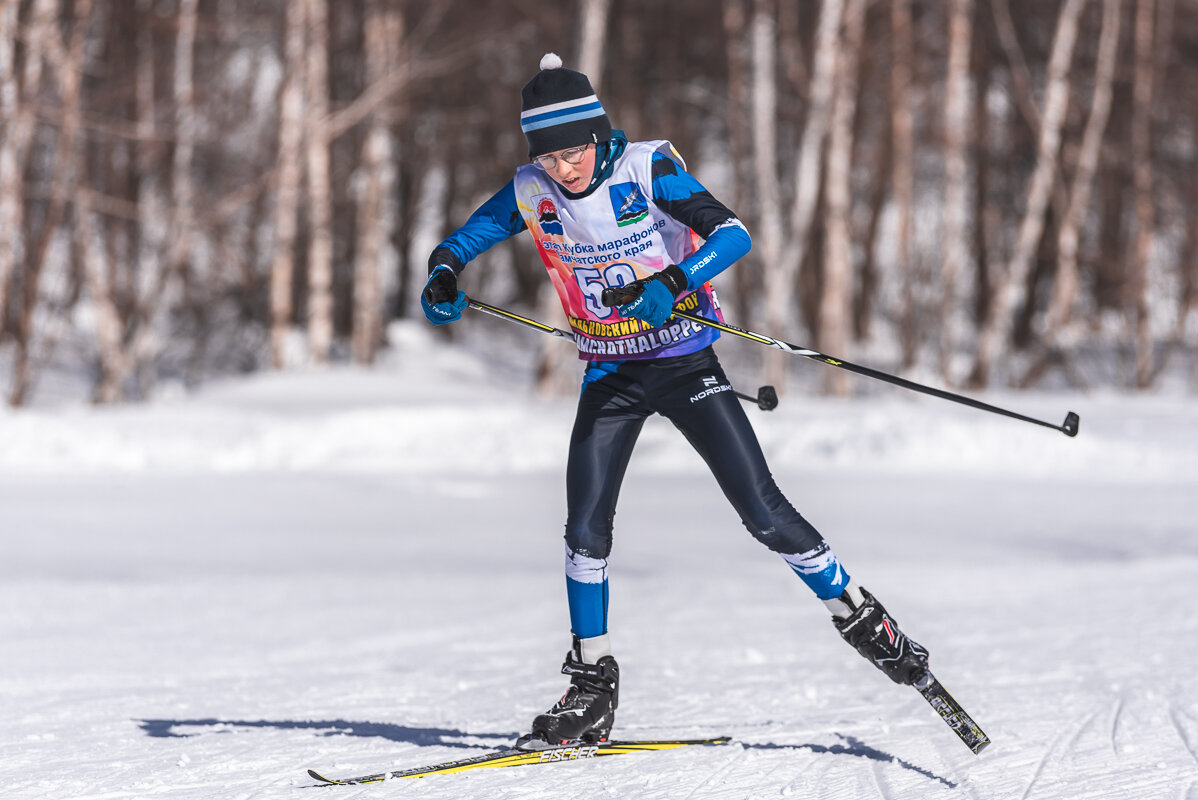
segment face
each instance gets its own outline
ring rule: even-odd
[[[593,144],[588,144],[581,160],[575,164],[568,163],[561,155],[578,148],[568,148],[550,153],[545,155],[557,157],[554,166],[545,170],[556,182],[568,191],[578,193],[584,190],[588,185],[593,174],[596,156],[596,151]]]

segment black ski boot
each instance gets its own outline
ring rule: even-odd
[[[901,684],[913,684],[928,672],[928,650],[905,635],[882,605],[867,590],[851,585],[838,600],[844,604],[847,616],[833,615],[833,622],[843,638],[861,654],[895,682]]]
[[[516,746],[525,749],[536,749],[548,745],[554,746],[581,741],[595,743],[607,741],[614,722],[614,713],[618,704],[618,688],[619,668],[613,656],[604,654],[594,665],[582,662],[580,641],[575,636],[573,649],[567,654],[561,673],[572,676],[570,686],[558,702],[547,712],[539,715],[534,719],[530,733],[520,738]]]

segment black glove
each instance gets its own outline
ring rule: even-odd
[[[462,311],[466,308],[468,301],[464,293],[457,289],[456,275],[450,267],[440,264],[433,271],[421,296],[421,304],[427,319],[435,325],[443,325],[460,319]]]
[[[687,289],[687,279],[681,268],[675,265],[671,265],[648,277],[640,279],[624,286],[605,289],[600,296],[604,305],[609,306],[627,305],[639,298],[649,282],[661,282],[669,291],[672,298],[676,298]]]
[[[441,265],[436,268],[430,276],[424,289],[423,296],[428,303],[433,305],[452,301],[456,299],[458,293],[456,275],[451,268]]]

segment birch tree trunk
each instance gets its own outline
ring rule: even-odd
[[[1083,135],[1066,215],[1061,224],[1058,237],[1058,266],[1052,294],[1044,325],[1044,337],[1050,346],[1070,348],[1076,344],[1075,336],[1068,333],[1067,329],[1079,290],[1078,254],[1081,228],[1090,209],[1090,200],[1112,102],[1112,85],[1116,66],[1121,27],[1122,0],[1104,0],[1103,18],[1095,71],[1092,104]]]
[[[911,0],[893,0],[891,7],[891,27],[894,56],[890,82],[893,144],[892,179],[897,223],[896,271],[900,274],[902,301],[899,330],[903,367],[914,365],[918,342],[914,290],[918,275],[913,261],[912,242],[914,182],[914,116],[911,99],[913,46]]]
[[[0,344],[4,341],[7,329],[8,289],[15,267],[24,259],[24,168],[36,119],[35,101],[41,82],[43,40],[54,21],[45,2],[35,4],[32,17],[25,34],[25,62],[21,77],[16,74],[15,52],[20,32],[18,25],[19,0],[3,0],[0,10],[0,117],[4,125],[4,135],[0,142]]]
[[[178,25],[175,41],[172,90],[174,109],[174,147],[171,165],[170,205],[171,215],[165,260],[159,268],[152,290],[143,300],[144,307],[143,319],[130,346],[134,352],[123,361],[140,372],[139,381],[143,394],[153,379],[153,370],[140,370],[142,366],[151,363],[158,345],[154,333],[161,326],[154,322],[171,312],[167,306],[171,287],[181,281],[190,261],[192,245],[195,239],[195,188],[192,170],[198,129],[194,83],[194,61],[198,23],[198,0],[179,0],[177,13]]]
[[[770,0],[755,0],[749,24],[750,79],[749,110],[754,180],[758,213],[757,229],[754,235],[754,246],[764,266],[767,287],[777,284],[771,278],[781,276],[783,239],[780,182],[777,170],[777,75],[776,64],[777,42],[776,4]],[[785,360],[776,358],[766,358],[766,378],[769,383],[785,388]],[[772,308],[771,324],[780,323],[781,308]]]
[[[385,267],[384,253],[393,228],[388,199],[394,194],[396,170],[391,116],[384,105],[374,110],[364,141],[361,160],[362,185],[357,212],[358,239],[353,290],[354,308],[352,348],[355,361],[365,364],[372,362],[383,339],[383,274]],[[383,0],[370,0],[366,9],[364,36],[365,40],[368,84],[374,84],[400,68],[397,51],[404,34],[404,22],[401,8]]]
[[[986,324],[982,331],[970,384],[976,387],[987,386],[994,363],[1010,340],[1017,308],[1023,300],[1029,270],[1044,229],[1045,214],[1055,181],[1061,129],[1068,106],[1070,89],[1068,75],[1077,37],[1079,18],[1086,0],[1065,0],[1060,12],[1049,61],[1042,123],[1038,139],[1036,164],[1028,183],[1026,207],[1020,224],[1014,249],[1005,274],[995,288]]]
[[[57,139],[53,150],[48,203],[38,235],[26,255],[22,286],[21,307],[17,322],[17,347],[14,361],[13,380],[9,401],[15,408],[24,404],[32,387],[34,365],[30,356],[34,343],[34,324],[41,303],[40,282],[52,240],[58,230],[77,179],[76,139],[81,123],[79,105],[83,63],[86,53],[84,46],[87,27],[90,23],[91,0],[81,0],[74,6],[75,24],[70,43],[64,43],[57,28],[58,2],[49,1],[37,3],[34,12],[39,18],[52,21],[44,42],[44,56],[53,73],[59,92],[62,114]]]
[[[777,262],[766,264],[765,279],[767,315],[768,324],[775,334],[783,337],[796,331],[797,306],[794,299],[798,274],[806,252],[822,179],[821,164],[833,94],[837,42],[844,0],[823,0],[817,27],[809,107],[794,175],[795,199],[791,214],[789,235]],[[785,355],[779,352],[767,353],[767,380],[781,384],[784,373]]]
[[[581,9],[580,41],[578,71],[587,75],[593,88],[599,93],[601,87],[604,62],[603,55],[605,47],[611,0],[582,0]]]
[[[745,0],[726,0],[722,7],[722,22],[726,45],[725,53],[728,71],[728,100],[725,121],[728,131],[729,184],[731,190],[727,198],[722,198],[733,211],[743,216],[747,214],[748,199],[756,194],[749,187],[752,173],[752,151],[747,137],[749,112],[747,90],[751,82],[749,75],[749,40],[746,32],[748,25]],[[731,271],[732,286],[727,290],[721,290],[720,300],[727,311],[731,302],[735,307],[735,317],[744,320],[750,327],[755,322],[750,318],[749,299],[753,293],[752,287],[760,285],[760,275],[742,267]]]
[[[827,180],[827,246],[820,309],[818,348],[850,358],[853,267],[851,217],[851,176],[854,134],[853,125],[857,105],[859,56],[863,37],[865,14],[864,0],[848,0],[844,13],[844,34],[838,49],[834,108],[831,119]],[[847,371],[834,369],[824,371],[824,386],[827,393],[837,396],[849,395],[851,383]]]
[[[1018,39],[1008,0],[989,0],[997,36],[1009,66],[1008,73],[1017,107],[1033,136],[1039,137],[1043,122],[1033,86],[1035,82],[1032,76]],[[1067,199],[1063,186],[1054,180],[1052,188],[1052,197],[1055,212],[1063,216],[1067,207]]]
[[[310,37],[306,55],[307,94],[308,98],[306,163],[308,180],[308,207],[311,232],[308,254],[308,337],[310,358],[314,364],[326,364],[330,354],[333,336],[332,251],[332,222],[328,120],[329,97],[328,78],[328,0],[307,0]]]
[[[170,192],[164,230],[154,234],[153,229],[160,226],[162,195],[150,179],[139,196],[140,217],[148,244],[142,266],[148,273],[136,287],[134,315],[139,318],[131,338],[125,332],[114,297],[115,288],[108,278],[86,273],[99,268],[101,257],[94,252],[101,239],[93,222],[85,221],[85,229],[76,239],[86,261],[93,262],[85,268],[85,281],[97,313],[98,343],[104,350],[117,345],[118,351],[101,352],[101,375],[92,398],[98,403],[116,402],[124,398],[126,381],[132,373],[151,363],[160,345],[155,334],[161,327],[160,319],[169,313],[169,290],[188,264],[196,230],[195,187],[192,171],[198,131],[194,84],[194,59],[198,26],[198,0],[180,0],[178,5],[173,68],[172,99],[175,113],[172,134],[174,145],[170,171]],[[155,136],[154,65],[151,51],[140,58],[137,81],[138,132],[147,139]],[[154,376],[150,369],[140,375],[140,390],[144,396]],[[152,160],[143,154],[142,174],[152,169]],[[139,44],[152,49],[152,40],[147,32]],[[118,336],[110,328],[115,325],[122,329]]]
[[[194,227],[194,185],[190,174],[196,143],[197,125],[194,98],[194,53],[196,40],[198,0],[178,0],[178,33],[176,39],[173,84],[173,97],[175,105],[175,144],[171,168],[171,186],[173,217],[170,256],[166,265],[173,272],[177,272],[188,258]]]
[[[1155,76],[1154,32],[1155,0],[1138,0],[1134,33],[1135,61],[1133,86],[1132,153],[1135,196],[1136,235],[1132,254],[1134,303],[1133,314],[1136,346],[1135,379],[1138,388],[1146,388],[1151,384],[1153,375],[1153,359],[1148,301],[1149,287],[1149,261],[1152,255],[1155,221],[1151,156],[1151,123]]]
[[[270,281],[272,366],[277,369],[287,366],[289,341],[293,323],[293,304],[294,256],[298,226],[298,214],[302,173],[301,153],[304,127],[304,63],[305,35],[307,24],[307,0],[297,0],[286,4],[284,72],[285,76],[280,95],[279,141],[276,165],[276,195],[274,221],[274,241]]]
[[[162,268],[160,254],[165,248],[166,226],[165,220],[167,203],[161,188],[157,164],[160,148],[147,145],[136,147],[136,186],[135,193],[137,228],[135,257],[136,267],[126,283],[128,295],[134,298],[130,315],[140,314],[137,299],[142,292],[141,283],[149,283],[147,276],[156,275]],[[134,91],[135,95],[135,135],[140,142],[149,143],[159,139],[157,128],[155,39],[152,12],[155,0],[137,0],[134,13],[142,19],[136,44],[138,49]],[[114,285],[119,282],[115,275],[112,281]]]
[[[970,62],[973,33],[974,0],[952,0],[950,5],[948,57],[945,108],[945,159],[944,226],[939,287],[941,297],[939,318],[940,322],[939,371],[944,380],[951,385],[954,381],[951,360],[958,342],[964,337],[966,329],[965,310],[966,303],[961,290],[961,277],[969,257],[968,218],[969,199],[967,167],[967,152],[971,144],[970,115]]]
[[[76,223],[74,232],[78,249],[82,256],[83,280],[92,310],[100,368],[100,374],[93,392],[93,401],[99,403],[112,403],[121,399],[122,379],[128,374],[127,351],[124,342],[124,324],[113,297],[109,266],[104,257],[104,248],[99,240],[94,212],[81,206],[77,210]]]
[[[1188,212],[1186,220],[1186,239],[1180,262],[1182,273],[1182,289],[1174,338],[1178,342],[1185,342],[1190,333],[1198,333],[1198,326],[1191,328],[1190,319],[1198,310],[1198,158],[1190,163],[1188,202]],[[1198,95],[1193,95],[1190,103],[1193,113],[1198,113]],[[1198,362],[1195,362],[1195,381],[1198,386]],[[1198,342],[1190,346],[1192,352],[1198,352]]]

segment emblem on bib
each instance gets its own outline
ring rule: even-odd
[[[648,203],[636,182],[627,182],[609,186],[609,192],[613,210],[618,226],[622,227],[642,221],[648,214]]]
[[[564,231],[557,208],[551,195],[540,195],[533,198],[539,226],[545,234],[554,235],[563,235]]]

